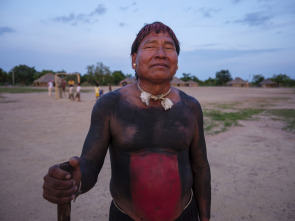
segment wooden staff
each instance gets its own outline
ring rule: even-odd
[[[70,221],[71,207],[71,200],[70,202],[63,204],[58,204],[57,207],[58,217],[58,221]],[[71,175],[72,177],[73,173],[74,168],[72,167],[68,161],[63,163],[62,163],[58,166],[62,169],[72,174]]]
[[[81,74],[77,73],[77,83],[80,83],[80,75]]]

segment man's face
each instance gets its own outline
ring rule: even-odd
[[[132,66],[136,71],[138,75],[139,79],[144,80],[143,79],[155,82],[161,82],[166,80],[170,80],[175,74],[177,69],[178,57],[174,43],[172,39],[168,33],[158,33],[152,32],[143,39],[140,44],[137,53],[132,54],[132,64],[136,63],[136,66]]]

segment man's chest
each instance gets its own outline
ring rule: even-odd
[[[195,119],[187,109],[179,107],[175,107],[174,110],[164,111],[157,109],[144,109],[144,110],[128,108],[120,108],[115,114],[111,121],[111,142],[114,146],[130,151],[139,151],[142,149],[169,149],[175,151],[181,151],[189,147],[195,131]]]

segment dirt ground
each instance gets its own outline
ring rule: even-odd
[[[0,168],[1,172],[0,193],[0,216],[2,221],[21,220],[27,220],[31,221],[40,220],[56,220],[56,205],[50,203],[42,198],[42,190],[43,178],[50,165],[68,160],[72,156],[79,155],[90,124],[90,114],[95,101],[94,92],[82,93],[81,97],[82,102],[73,102],[66,98],[56,100],[45,93],[13,94],[0,94]],[[290,220],[295,220],[295,134],[282,130],[285,123],[260,114],[252,120],[240,121],[241,126],[232,127],[225,132],[214,135],[206,135],[207,149],[212,175],[212,220],[223,221],[255,220],[259,221]],[[295,96],[294,89],[230,88],[199,87],[195,88],[179,88],[198,99],[203,107],[207,108],[216,104],[227,104],[240,102],[244,108],[262,105],[267,108],[284,108],[295,109]],[[96,186],[89,192],[79,197],[76,202],[72,204],[72,221],[91,220],[107,221],[111,197],[109,192],[110,166],[109,156],[107,156]]]

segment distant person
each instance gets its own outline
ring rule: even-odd
[[[76,89],[76,97],[78,102],[80,102],[80,96],[81,88],[80,83],[78,83]]]
[[[53,84],[51,79],[48,83],[48,90],[49,96],[52,96],[52,92]]]
[[[73,85],[74,87],[74,82],[75,84],[74,80],[69,79],[71,80],[68,81],[68,85]]]
[[[62,88],[64,96],[66,96],[66,83],[62,78]]]
[[[109,84],[109,89],[110,93],[112,90],[112,86],[113,85]]]
[[[74,100],[74,89],[72,84],[70,84],[69,87],[69,98],[70,100]]]
[[[99,97],[99,92],[100,90],[99,85],[97,82],[96,85],[94,89],[95,89],[95,93],[96,99],[97,101]]]
[[[99,97],[100,97],[104,94],[104,90],[102,88],[99,92]]]

